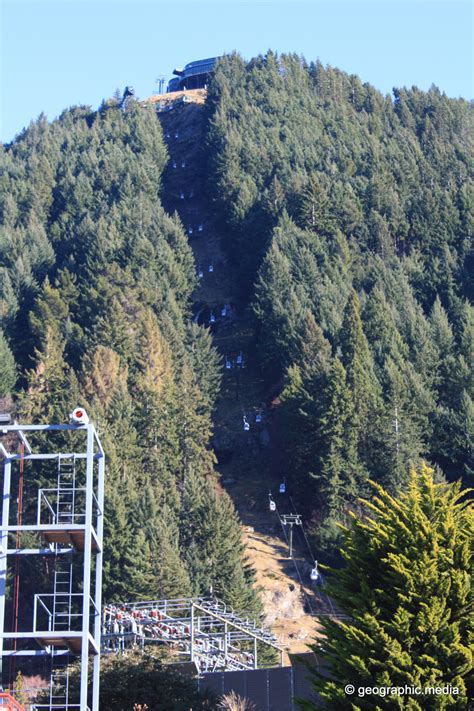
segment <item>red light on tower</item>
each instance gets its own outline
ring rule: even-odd
[[[73,424],[80,425],[86,425],[90,422],[86,411],[82,408],[79,407],[74,409],[70,416],[70,419]]]

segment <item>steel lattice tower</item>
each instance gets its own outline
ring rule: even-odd
[[[0,424],[0,455],[3,459],[3,496],[0,549],[0,664],[7,658],[48,656],[51,660],[50,703],[32,707],[40,709],[99,711],[99,689],[104,488],[105,457],[98,435],[84,411],[78,408],[71,417],[71,425],[40,425]],[[29,556],[28,561],[45,555],[51,560],[54,573],[50,592],[34,594],[32,600],[21,598],[20,621],[8,629],[6,619],[7,585],[19,585],[18,574],[12,576],[18,556]],[[70,699],[68,665],[70,658],[80,659],[80,690],[78,699]],[[23,479],[27,507],[23,516],[17,481],[21,481],[21,491],[23,496]],[[27,533],[31,546],[31,534],[35,534],[36,548],[23,546],[22,533]],[[33,619],[22,619],[21,611],[25,604],[33,609]],[[39,488],[37,482],[38,473],[46,485]],[[91,656],[93,660],[91,672],[88,665]]]

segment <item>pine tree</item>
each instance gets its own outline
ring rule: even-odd
[[[462,331],[460,341],[460,351],[458,365],[456,369],[459,374],[460,381],[462,385],[467,391],[471,398],[474,398],[474,307],[467,302],[463,305],[462,318]]]
[[[126,595],[127,600],[148,599],[156,599],[157,595],[159,591],[155,574],[155,568],[153,564],[150,545],[146,538],[144,531],[140,529],[135,529],[131,526],[127,537],[126,546],[122,552],[121,568],[123,572],[123,576],[127,586]]]
[[[388,356],[395,362],[400,362],[408,357],[408,349],[401,336],[396,325],[396,314],[393,307],[389,304],[382,288],[376,284],[367,298],[363,313],[364,331],[367,337],[376,364],[379,377],[383,374],[383,369]]]
[[[200,513],[203,505],[203,501],[207,483],[198,470],[193,470],[188,475],[184,483],[181,500],[181,506],[179,522],[180,539],[183,550],[188,550],[195,541],[198,534],[198,529],[200,521]],[[195,585],[196,575],[191,576],[191,577]]]
[[[292,481],[298,489],[306,489],[308,485],[308,472],[313,470],[317,450],[316,446],[319,414],[318,401],[331,365],[331,348],[329,343],[324,337],[311,312],[308,310],[301,324],[301,328],[294,346],[295,359],[298,365],[292,365],[287,369],[281,397],[280,416],[281,424],[280,428],[285,449],[290,455],[286,469],[291,472]]]
[[[448,409],[444,408],[439,411],[435,427],[434,440],[435,444],[433,448],[435,453],[442,462],[445,469],[448,473],[459,471],[471,482],[474,478],[474,403],[468,392],[464,390],[457,405],[456,409]]]
[[[414,370],[410,362],[404,360],[396,362],[387,357],[382,377],[385,383],[385,399],[376,421],[370,425],[374,443],[374,456],[371,466],[371,476],[391,492],[395,492],[405,485],[410,468],[417,466],[423,456],[427,451],[433,425],[430,416],[434,411],[435,407],[431,394],[425,387],[420,377]]]
[[[86,353],[83,359],[83,384],[82,391],[87,399],[94,405],[106,411],[117,396],[122,399],[126,398],[127,388],[128,367],[123,365],[119,355],[111,349],[100,344],[92,353]]]
[[[437,297],[433,306],[430,316],[430,326],[433,343],[436,349],[436,380],[435,384],[439,400],[449,404],[456,400],[457,388],[456,361],[454,335],[451,328],[446,311],[442,307],[439,297]]]
[[[3,397],[12,393],[17,379],[17,376],[15,360],[8,343],[2,330],[0,328],[0,397]]]
[[[246,565],[241,531],[237,514],[231,501],[227,494],[218,495],[215,491],[212,482],[206,481],[203,486],[200,505],[194,511],[194,521],[190,521],[192,532],[191,544],[187,552],[187,559],[195,592],[201,594],[209,594],[210,590],[237,610],[244,611],[258,615],[260,611],[257,595],[252,588],[253,572]]]
[[[301,322],[300,327],[294,347],[295,361],[301,364],[307,377],[311,378],[328,372],[330,366],[331,348],[320,327],[317,323],[311,311],[308,308]]]
[[[6,267],[0,267],[0,318],[5,327],[11,327],[19,309],[19,303],[18,294],[16,294],[12,284],[12,275]]]
[[[369,466],[373,457],[373,444],[371,440],[371,426],[381,409],[380,392],[380,386],[374,371],[373,361],[362,324],[359,299],[356,292],[352,289],[344,314],[344,318],[339,337],[339,341],[342,352],[342,362],[347,372],[347,383],[351,391],[354,405],[354,422],[358,435],[358,441],[357,445],[360,458]]]
[[[104,597],[108,602],[132,599],[133,590],[139,587],[146,596],[146,585],[154,580],[149,558],[143,557],[140,550],[133,545],[147,542],[136,539],[137,522],[133,520],[133,507],[139,492],[136,483],[139,479],[139,451],[136,440],[136,434],[132,429],[125,427],[130,418],[126,407],[122,401],[121,407],[105,429],[103,435],[103,445],[107,455],[107,472],[105,483],[104,540],[105,544],[104,567]]]
[[[150,589],[146,596],[154,598],[162,598],[183,597],[191,594],[191,587],[188,572],[180,555],[179,529],[176,521],[175,512],[170,504],[171,498],[165,488],[159,485],[151,479],[145,479],[140,496],[135,498],[131,507],[133,526],[144,535],[149,551],[149,559],[153,578],[150,582]]]
[[[67,303],[65,303],[59,290],[52,287],[47,277],[42,286],[42,292],[41,297],[37,299],[33,310],[30,315],[30,325],[32,331],[39,340],[42,334],[44,334],[48,326],[58,328],[61,334],[65,336],[65,324],[69,315],[69,309]]]
[[[358,459],[357,450],[357,429],[354,423],[355,414],[352,396],[346,380],[346,374],[343,366],[339,359],[335,358],[325,384],[321,403],[319,407],[320,415],[318,421],[318,450],[319,470],[313,474],[319,481],[318,487],[330,518],[341,516],[347,504],[352,502],[362,493],[366,474]]]
[[[309,179],[303,193],[300,210],[304,226],[309,229],[321,235],[331,235],[334,230],[334,220],[331,213],[329,197],[326,190],[321,176],[317,174],[312,174]]]
[[[114,487],[110,487],[110,491],[107,495],[107,505],[104,520],[104,537],[105,545],[104,549],[103,586],[103,597],[106,602],[130,600],[132,587],[129,573],[133,572],[132,561],[127,560],[127,553],[133,538],[133,533],[127,518],[126,508],[127,504],[124,494],[127,488],[122,485],[119,490],[114,490]],[[133,552],[136,564],[140,565],[142,557]],[[127,574],[124,573],[127,563]],[[116,574],[120,569],[121,575]],[[109,470],[107,476],[110,480]]]
[[[157,546],[152,559],[156,566],[155,573],[158,583],[158,596],[162,598],[176,598],[188,596],[192,594],[192,583],[190,577],[190,571],[187,570],[185,560],[181,559],[177,539],[173,537],[173,529],[170,527],[166,528],[166,517],[160,517],[159,534],[157,540]]]
[[[288,367],[285,377],[284,385],[281,396],[281,403],[279,415],[281,436],[284,449],[285,461],[282,463],[287,471],[291,471],[291,478],[296,491],[306,491],[310,487],[314,489],[314,481],[308,478],[308,473],[314,471],[314,460],[317,455],[317,449],[315,433],[319,411],[312,395],[312,387],[316,388],[316,392],[324,385],[321,378],[313,378],[310,389],[303,377],[302,370],[298,365]]]
[[[262,361],[273,375],[276,372],[275,363],[279,369],[289,364],[288,352],[296,337],[296,333],[303,311],[301,304],[292,286],[290,262],[278,245],[278,232],[287,229],[284,224],[277,228],[275,237],[262,265],[255,288],[256,300],[254,308],[256,316],[260,323],[260,340],[262,356]]]
[[[415,710],[451,708],[465,709],[472,690],[472,652],[470,648],[473,632],[472,601],[470,596],[471,546],[474,525],[472,504],[467,502],[459,484],[433,484],[433,471],[423,466],[419,472],[412,472],[408,489],[394,498],[376,484],[373,503],[365,502],[364,517],[354,517],[351,527],[345,529],[342,553],[346,564],[341,570],[332,571],[329,591],[342,612],[348,616],[347,622],[336,622],[325,618],[322,622],[326,638],[323,649],[314,647],[330,674],[323,677],[311,672],[326,709],[379,709],[381,703],[379,695],[365,696],[363,700],[344,692],[345,685],[364,686],[450,686],[459,688],[459,693],[427,698],[409,697],[409,707]],[[400,708],[400,697],[386,696],[382,705],[388,708]]]
[[[189,329],[189,354],[191,358],[193,371],[196,373],[197,383],[202,394],[208,401],[210,406],[213,406],[218,393],[221,381],[221,374],[220,369],[221,357],[213,344],[212,337],[210,331],[192,323]]]
[[[117,297],[112,296],[106,309],[106,313],[102,313],[97,317],[94,329],[95,333],[100,335],[100,340],[101,344],[113,350],[119,354],[126,363],[136,350],[135,334],[134,329],[131,325],[131,321],[124,307]]]
[[[28,388],[21,398],[21,409],[24,419],[34,422],[41,420],[46,422],[59,423],[67,421],[69,413],[80,403],[78,383],[75,373],[67,364],[64,359],[64,343],[55,327],[47,326],[44,338],[44,345],[42,349],[36,351],[37,368],[28,372]]]

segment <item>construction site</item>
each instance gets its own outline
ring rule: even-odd
[[[302,519],[295,508],[278,461],[278,425],[272,393],[266,392],[256,356],[253,316],[240,297],[239,288],[221,245],[219,231],[205,187],[203,149],[206,90],[195,78],[196,88],[156,94],[141,104],[156,107],[170,157],[163,178],[163,204],[169,215],[177,211],[193,251],[199,284],[193,296],[193,321],[209,328],[223,360],[223,382],[214,415],[212,446],[217,458],[220,483],[234,501],[242,522],[242,537],[261,592],[265,615],[261,626],[247,616],[245,610],[233,610],[215,596],[102,603],[104,480],[107,476],[106,457],[98,435],[85,410],[77,407],[63,423],[21,424],[2,414],[0,451],[3,469],[3,489],[0,594],[2,689],[0,706],[6,709],[99,711],[100,655],[113,655],[165,646],[176,662],[190,666],[198,688],[220,693],[232,691],[244,694],[262,711],[290,711],[297,708],[295,698],[314,698],[299,655],[305,655],[305,662],[317,666],[317,658],[308,647],[318,638],[320,616],[340,617],[328,595]],[[41,659],[44,681],[41,702],[23,706],[15,699],[16,669],[26,658]],[[25,555],[31,561],[48,558],[48,575],[38,575],[38,591],[32,600],[19,602],[21,583],[21,561]],[[80,668],[80,687],[70,685],[70,667],[74,664]],[[273,652],[274,666],[261,661],[261,651]]]

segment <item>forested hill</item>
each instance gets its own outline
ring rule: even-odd
[[[468,101],[449,99],[434,87],[427,92],[401,89],[386,97],[357,77],[316,63],[306,64],[298,56],[268,54],[246,63],[237,55],[222,60],[208,93],[208,185],[222,219],[227,248],[255,310],[261,366],[269,384],[279,384],[281,435],[286,448],[281,474],[287,473],[302,508],[314,515],[314,527],[324,551],[338,536],[335,524],[357,507],[357,496],[367,493],[368,476],[394,491],[405,484],[408,468],[423,458],[435,465],[440,476],[468,478],[474,474],[473,341],[473,182],[469,172],[473,146],[472,115]]]
[[[50,125],[42,116],[2,151],[1,159],[0,308],[2,327],[0,346],[0,380],[3,411],[11,406],[23,422],[64,422],[75,404],[86,406],[101,435],[107,455],[105,550],[105,600],[143,599],[215,593],[237,608],[258,612],[258,604],[251,586],[252,576],[245,564],[239,521],[228,495],[217,495],[213,455],[208,446],[213,404],[220,382],[219,360],[208,331],[191,323],[188,303],[196,280],[192,253],[178,218],[165,214],[160,202],[161,175],[168,157],[157,113],[132,104],[123,112],[116,101],[109,101],[97,113],[83,107],[66,111]],[[31,576],[25,568],[23,577],[26,592]]]
[[[468,103],[447,98],[438,91],[396,90],[393,99],[341,71],[270,53],[246,64],[237,54],[222,59],[210,84],[206,106],[206,188],[220,220],[222,239],[245,302],[252,304],[261,369],[278,412],[280,467],[325,551],[338,542],[335,524],[356,508],[369,476],[394,490],[404,486],[409,466],[423,458],[437,466],[438,476],[469,477],[474,473],[473,320],[472,183],[468,174],[472,150]],[[190,301],[197,280],[193,255],[179,219],[166,213],[160,202],[161,179],[168,157],[156,112],[132,101],[123,109],[112,99],[95,111],[74,107],[51,124],[42,116],[1,152],[0,313],[0,395],[23,421],[63,421],[74,405],[85,405],[99,427],[108,456],[105,599],[172,596],[214,592],[237,608],[259,612],[233,506],[226,493],[216,494],[215,460],[210,446],[212,409],[220,386],[221,365],[209,330],[192,323]]]

